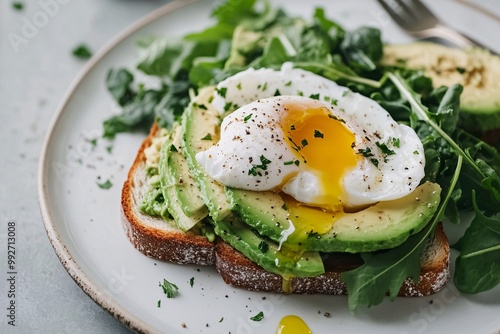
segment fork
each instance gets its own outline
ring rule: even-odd
[[[388,13],[396,23],[410,34],[421,39],[436,38],[440,38],[450,42],[459,48],[466,49],[472,47],[480,47],[488,50],[490,49],[469,37],[456,31],[442,23],[420,0],[377,0],[380,4]]]

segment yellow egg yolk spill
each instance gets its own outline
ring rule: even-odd
[[[353,147],[355,136],[344,124],[342,120],[334,116],[326,107],[311,109],[300,106],[289,105],[284,108],[286,112],[280,120],[281,125],[290,146],[296,154],[296,160],[292,162],[299,166],[304,164],[304,168],[315,173],[321,184],[320,195],[313,201],[329,211],[342,211],[345,196],[343,189],[343,177],[346,171],[355,167],[359,158],[355,153]]]
[[[280,322],[277,329],[276,334],[313,334],[309,328],[305,322],[299,317],[294,315],[290,315],[283,317]]]

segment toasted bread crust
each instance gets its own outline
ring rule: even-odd
[[[166,226],[167,222],[151,217],[141,217],[141,213],[137,211],[139,198],[135,198],[134,191],[134,187],[140,186],[134,183],[136,173],[145,167],[145,157],[144,150],[151,145],[152,140],[156,135],[158,131],[158,127],[154,124],[149,135],[143,142],[140,148],[133,164],[128,173],[128,177],[123,186],[122,191],[121,203],[122,211],[122,224],[131,243],[140,251],[147,256],[170,262],[182,264],[213,265],[215,262],[214,243],[209,242],[206,238],[189,232],[185,233],[173,227]],[[157,225],[165,224],[165,227],[151,226],[146,220],[156,221]]]
[[[218,242],[216,246],[216,266],[217,270],[227,284],[253,291],[262,291],[278,293],[283,293],[283,278],[279,275],[268,272],[248,259],[229,245],[223,242]],[[436,230],[435,237],[424,252],[420,277],[417,285],[410,279],[406,279],[398,295],[407,297],[428,295],[436,292],[443,288],[449,277],[449,257],[450,251],[448,241],[440,224]],[[326,273],[316,277],[306,278],[294,277],[291,283],[292,293],[299,294],[325,294],[338,295],[347,293],[346,285],[341,278],[341,273],[346,270],[353,269],[359,264],[342,261],[330,263],[326,268]],[[430,255],[432,251],[432,257],[427,257],[426,252]]]

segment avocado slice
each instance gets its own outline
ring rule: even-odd
[[[296,226],[296,230],[286,239],[283,234],[290,228],[290,213],[286,208],[285,203],[278,193],[268,192],[255,192],[243,190],[227,189],[227,193],[234,211],[245,223],[254,228],[261,234],[267,236],[274,241],[283,243],[288,248],[298,248],[315,251],[326,252],[346,252],[353,253],[368,252],[396,247],[401,244],[412,234],[419,232],[429,221],[436,211],[440,201],[441,188],[437,183],[426,182],[418,187],[411,194],[396,200],[381,202],[357,212],[341,214],[327,233],[319,234],[315,231]]]
[[[160,152],[160,160],[158,166],[158,170],[160,178],[161,188],[165,202],[166,208],[175,221],[177,226],[183,231],[187,231],[194,227],[199,222],[208,215],[208,211],[206,207],[202,206],[199,210],[190,216],[187,216],[182,209],[182,204],[177,196],[176,187],[176,179],[170,174],[168,166],[169,164],[169,160],[172,154],[179,153],[174,149],[173,151],[172,137],[170,136],[163,145]]]
[[[186,159],[182,153],[181,140],[181,126],[177,124],[173,126],[172,137],[172,141],[170,151],[168,152],[167,167],[167,175],[169,179],[169,184],[172,184],[174,188],[182,209],[186,216],[190,217],[194,215],[200,215],[201,210],[208,216],[208,211],[200,192],[190,172],[187,164]]]
[[[195,181],[209,210],[210,216],[216,221],[221,220],[228,216],[231,212],[230,205],[227,199],[223,186],[209,176],[201,165],[199,165],[195,157],[198,152],[206,150],[217,143],[219,139],[219,131],[220,118],[218,112],[213,108],[209,102],[214,90],[213,86],[202,90],[196,98],[194,98],[183,114],[182,121],[182,141],[183,152],[188,164],[189,170]]]
[[[214,222],[214,231],[218,235],[226,242],[242,253],[249,259],[262,267],[267,271],[275,273],[285,277],[295,276],[302,277],[313,277],[324,273],[325,271],[322,259],[318,252],[295,252],[291,250],[280,249],[278,244],[270,240],[265,239],[238,219],[229,215],[225,220]]]
[[[500,128],[500,88],[500,57],[482,49],[474,48],[462,50],[427,42],[414,42],[414,43],[384,46],[384,55],[380,64],[420,70],[432,79],[435,87],[444,85],[461,84],[464,88],[461,98],[461,117],[465,128],[475,132],[483,132]]]

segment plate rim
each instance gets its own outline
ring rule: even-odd
[[[46,158],[53,139],[53,134],[69,102],[78,88],[94,67],[98,65],[100,61],[118,45],[131,35],[147,25],[164,16],[189,5],[196,3],[202,0],[175,0],[156,9],[140,18],[128,26],[103,46],[85,65],[79,72],[66,91],[53,116],[45,134],[38,164],[37,181],[38,203],[46,233],[53,249],[64,268],[73,280],[82,290],[87,295],[97,304],[130,329],[137,332],[158,333],[156,329],[126,309],[110,296],[103,294],[100,287],[92,280],[78,264],[62,240],[50,207],[49,195],[46,189],[46,177],[50,168]]]

